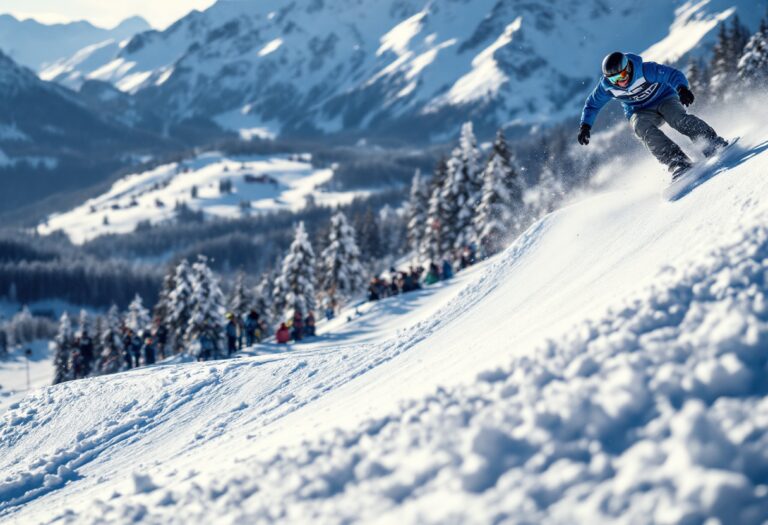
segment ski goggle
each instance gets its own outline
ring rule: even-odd
[[[622,70],[615,74],[614,75],[606,76],[607,79],[610,83],[615,84],[625,81],[630,77],[629,69],[630,63],[626,56],[625,56],[622,63]]]
[[[615,75],[609,76],[607,78],[609,82],[613,84],[617,84],[620,82],[626,81],[629,77],[629,73],[626,68]]]

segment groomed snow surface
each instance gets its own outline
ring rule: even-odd
[[[613,188],[582,199],[537,223],[500,256],[435,287],[360,308],[325,326],[316,342],[283,349],[264,344],[231,361],[160,366],[36,390],[4,414],[0,428],[0,521],[27,523],[549,523],[759,524],[768,520],[768,157],[765,105],[745,111],[752,122],[714,121],[725,136],[742,136],[740,153],[727,163],[731,167],[672,204],[659,197],[666,176],[651,158],[626,159]]]

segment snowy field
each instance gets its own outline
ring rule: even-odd
[[[0,520],[11,523],[423,523],[727,523],[760,524],[768,520],[768,140],[766,106],[757,105],[748,124],[724,118],[714,122],[725,136],[742,136],[741,146],[724,171],[675,203],[659,197],[666,175],[650,158],[626,159],[620,168],[609,166],[612,188],[578,201],[535,224],[503,254],[435,288],[369,305],[324,327],[315,343],[285,348],[263,345],[231,361],[160,366],[35,390],[0,416]]]
[[[27,394],[28,378],[30,389],[37,389],[50,385],[53,378],[52,352],[50,351],[48,341],[40,341],[17,348],[9,349],[9,358],[0,360],[0,412],[4,412]],[[27,373],[27,358],[24,352],[28,347],[32,352],[29,358],[29,377]]]
[[[213,217],[236,218],[244,215],[283,210],[297,211],[305,207],[310,197],[316,205],[329,206],[349,203],[357,197],[370,195],[370,191],[342,192],[328,192],[319,190],[320,186],[330,181],[333,176],[332,169],[313,169],[308,155],[267,157],[261,156],[233,157],[213,152],[189,160],[160,166],[149,171],[129,175],[120,179],[105,193],[68,212],[53,215],[37,229],[43,235],[62,229],[74,243],[82,243],[103,234],[132,232],[143,221],[154,223],[170,220],[175,216],[175,205],[183,203],[191,209]],[[222,190],[222,186],[231,183],[231,190]]]

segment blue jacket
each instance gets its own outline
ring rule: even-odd
[[[612,84],[603,77],[587,99],[581,117],[581,124],[587,124],[592,126],[600,110],[610,101],[615,98],[622,103],[626,116],[628,120],[636,110],[653,107],[663,100],[673,96],[677,97],[677,87],[682,86],[688,87],[688,81],[682,72],[674,68],[653,62],[644,62],[640,56],[632,54],[626,54],[633,65],[634,74],[630,84],[627,88],[621,88]]]

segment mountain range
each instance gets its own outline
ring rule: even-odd
[[[67,58],[87,47],[107,41],[119,42],[132,37],[138,33],[151,29],[150,25],[141,17],[128,18],[115,27],[110,29],[97,27],[86,21],[58,24],[43,24],[33,19],[19,20],[12,15],[4,14],[0,16],[0,49],[18,63],[34,70],[39,71],[56,61]]]
[[[179,148],[172,140],[125,123],[108,113],[99,111],[83,96],[55,83],[42,81],[32,70],[17,64],[0,51],[0,176],[3,180],[0,195],[0,209],[3,213],[38,202],[53,195],[82,189],[105,179],[116,170],[130,162],[129,157],[140,155],[151,155]]]
[[[533,2],[522,0],[312,0],[276,1],[221,0],[203,12],[194,11],[163,31],[142,32],[123,45],[113,42],[87,48],[44,69],[41,76],[78,89],[87,79],[103,80],[134,96],[144,108],[160,109],[164,118],[172,122],[194,117],[211,119],[246,136],[310,136],[389,137],[408,142],[438,141],[455,132],[460,122],[471,117],[482,135],[496,128],[548,124],[578,114],[581,102],[597,77],[602,56],[616,49],[639,52],[652,59],[684,65],[689,54],[704,53],[714,40],[719,23],[737,14],[749,25],[756,25],[764,8],[751,0],[608,2],[604,0]]]

